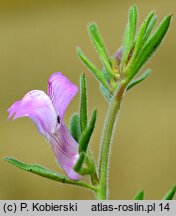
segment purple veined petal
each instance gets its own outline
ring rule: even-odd
[[[78,149],[78,144],[74,139],[67,128],[64,124],[61,124],[59,128],[55,134],[50,134],[48,138],[54,153],[59,163],[64,170],[68,177],[73,180],[77,180],[81,178],[81,176],[73,170],[73,168],[79,156]]]
[[[21,99],[21,100],[14,103],[8,110],[9,114],[9,119],[13,114],[14,116],[13,120],[14,119],[21,117],[26,116],[32,119],[36,125],[40,133],[46,136],[47,136],[48,133],[54,133],[56,129],[57,125],[57,116],[55,110],[51,101],[47,94],[45,92],[38,90],[34,90],[29,92]]]
[[[69,79],[68,79],[59,72],[55,72],[49,79],[48,84],[48,95],[50,98],[56,111],[57,115],[58,116],[59,116],[61,122],[63,122],[64,114],[68,106],[72,99],[76,94],[78,92],[78,88],[75,84],[71,83]]]
[[[82,177],[74,171],[73,168],[79,156],[78,149],[78,143],[76,142],[63,122],[64,113],[68,105],[77,92],[78,91],[78,87],[70,82],[67,78],[60,73],[55,73],[50,77],[48,85],[48,96],[45,92],[38,90],[34,90],[29,92],[20,100],[14,103],[8,110],[9,114],[9,118],[14,115],[14,119],[21,117],[26,116],[32,119],[36,125],[40,133],[46,137],[51,145],[51,146],[58,161],[61,166],[70,179],[77,180]]]

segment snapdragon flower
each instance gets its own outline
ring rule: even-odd
[[[21,117],[26,116],[32,119],[38,129],[39,133],[46,137],[51,146],[54,153],[59,163],[64,170],[68,177],[73,180],[78,180],[81,176],[74,171],[73,168],[79,156],[78,149],[78,143],[74,139],[70,133],[68,129],[64,123],[64,115],[67,108],[72,99],[78,91],[78,87],[74,84],[69,81],[62,73],[56,72],[49,78],[48,85],[48,91],[47,95],[44,91],[38,90],[34,90],[29,92],[20,100],[14,103],[8,110],[9,114],[9,118],[14,115],[13,119]]]

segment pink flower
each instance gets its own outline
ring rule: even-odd
[[[47,139],[50,144],[57,159],[59,163],[66,173],[70,179],[76,180],[80,178],[80,175],[75,172],[73,168],[79,156],[78,149],[78,143],[74,139],[67,128],[64,123],[64,115],[67,108],[72,99],[78,91],[78,87],[72,83],[60,72],[56,72],[49,78],[48,85],[48,95],[44,91],[38,90],[34,90],[29,92],[20,100],[14,103],[8,110],[9,114],[9,118],[14,115],[13,119],[25,116],[31,118],[37,127],[40,134],[44,135]]]

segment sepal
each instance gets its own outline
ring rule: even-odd
[[[79,157],[74,167],[73,168],[75,172],[80,173],[81,168],[82,169],[84,161],[86,156],[85,152],[81,152],[79,155]]]
[[[92,134],[95,127],[96,118],[97,112],[95,109],[92,114],[91,119],[88,125],[84,131],[83,132],[80,139],[79,144],[79,150],[80,154],[82,152],[86,152],[87,150],[88,145]]]
[[[70,131],[74,139],[75,139],[78,143],[81,135],[80,121],[80,117],[78,113],[74,113],[70,119]]]

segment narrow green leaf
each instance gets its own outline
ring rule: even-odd
[[[135,195],[134,200],[144,200],[144,191],[142,190],[140,191]]]
[[[176,186],[173,186],[164,197],[163,200],[172,200],[173,199],[175,194],[176,194]]]
[[[62,175],[48,169],[37,164],[26,164],[14,158],[10,158],[8,157],[4,159],[6,161],[10,163],[23,170],[34,173],[41,176],[45,177],[61,182],[63,182],[66,177]]]
[[[80,121],[80,117],[78,113],[75,113],[70,119],[70,131],[72,135],[77,142],[79,142],[79,141],[81,134]]]
[[[126,71],[130,71],[130,69],[136,60],[137,57],[143,46],[145,31],[146,33],[146,22],[144,22],[141,26],[136,40],[133,53],[132,56],[129,61],[124,73],[126,73]]]
[[[109,62],[109,58],[106,51],[104,44],[101,43],[103,43],[102,40],[101,36],[98,30],[98,28],[95,23],[93,23],[88,26],[88,27],[90,38],[97,51],[98,54],[102,62],[110,76],[115,77],[116,77],[116,74],[113,72],[110,61]]]
[[[136,60],[139,54],[142,49],[144,44],[148,37],[151,32],[149,31],[152,30],[149,25],[154,15],[154,12],[151,12],[147,17],[141,26],[138,33],[134,47],[134,49],[132,55],[132,56],[129,61],[124,73],[126,74],[126,71],[130,71],[130,69]]]
[[[85,158],[86,154],[83,152],[81,152],[77,161],[73,169],[74,169],[75,172],[79,173],[83,165]]]
[[[79,152],[86,152],[88,145],[90,139],[95,126],[96,118],[97,111],[95,109],[92,114],[91,119],[88,125],[84,131],[83,132],[80,139],[79,144]]]
[[[150,12],[145,20],[147,27],[147,29],[152,19],[155,14],[155,12],[153,11],[151,12]]]
[[[136,79],[131,81],[127,87],[126,91],[127,89],[127,91],[136,85],[140,83],[148,77],[151,73],[151,69],[149,69],[145,71],[140,77]]]
[[[107,83],[106,79],[105,78],[101,72],[102,71],[100,71],[96,68],[94,64],[92,64],[89,60],[83,53],[80,48],[77,48],[77,53],[81,60],[88,68],[95,76],[101,83],[109,92],[113,92],[112,91],[108,84]]]
[[[80,99],[81,97],[80,102],[80,118],[81,134],[84,131],[87,126],[87,86],[85,74],[81,74],[80,77],[80,88],[81,90],[80,95],[81,93]]]
[[[89,27],[89,32],[90,32],[92,33],[94,38],[96,38],[96,40],[101,47],[103,51],[105,56],[106,56],[107,59],[109,59],[107,50],[104,42],[101,35],[98,27],[96,23],[94,23],[94,22],[90,24]]]
[[[89,189],[96,191],[96,187],[93,186],[85,183],[81,181],[76,181],[69,179],[63,175],[60,174],[54,171],[52,171],[48,169],[37,164],[27,164],[20,161],[14,158],[7,157],[3,159],[13,165],[21,169],[38,175],[55,181],[68,184],[80,186]]]
[[[122,72],[125,66],[129,55],[134,45],[134,41],[136,32],[137,20],[137,8],[134,6],[130,8],[129,13],[128,24],[127,24],[124,36],[123,45],[123,49],[121,62],[120,67]]]
[[[143,47],[136,60],[132,67],[129,70],[131,71],[126,71],[127,76],[126,81],[128,84],[131,80],[139,70],[146,62],[154,53],[160,44],[164,37],[169,27],[171,19],[171,18],[170,14],[169,16],[166,16],[160,24],[156,31],[154,33]]]
[[[152,17],[152,19],[147,27],[147,29],[144,37],[144,41],[148,41],[147,40],[151,33],[157,21],[157,16],[153,16],[155,17]]]

